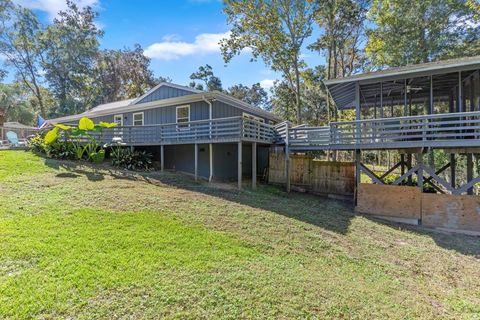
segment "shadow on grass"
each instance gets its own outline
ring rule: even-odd
[[[355,216],[353,203],[330,199],[309,194],[295,193],[288,194],[280,188],[268,185],[259,185],[256,192],[248,187],[241,191],[235,188],[236,184],[220,183],[209,183],[205,181],[195,182],[192,177],[184,174],[167,172],[132,172],[115,169],[108,165],[94,165],[86,162],[60,161],[46,158],[45,162],[48,166],[58,169],[62,168],[69,173],[64,173],[65,177],[71,178],[77,175],[84,175],[91,181],[101,181],[107,175],[115,179],[125,179],[135,181],[142,181],[159,186],[164,185],[201,193],[255,208],[270,211],[286,217],[302,221],[339,234],[346,234],[352,220]],[[397,230],[404,230],[432,238],[438,246],[467,255],[471,255],[480,258],[480,244],[479,237],[442,232],[419,226],[413,226],[383,220],[368,216],[363,216],[370,220]]]
[[[443,248],[456,251],[465,255],[475,256],[476,258],[480,258],[480,237],[456,233],[450,233],[445,231],[441,231],[425,227],[392,222],[367,215],[361,215],[374,222],[382,224],[396,230],[401,230],[411,232],[432,238],[437,245]]]

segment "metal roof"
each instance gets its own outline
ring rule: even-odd
[[[338,109],[344,109],[355,108],[355,84],[359,83],[362,89],[368,86],[372,87],[377,86],[377,92],[373,92],[373,96],[378,96],[380,92],[379,87],[381,82],[384,83],[389,82],[398,85],[401,80],[425,77],[433,76],[444,77],[443,75],[452,74],[455,72],[464,71],[476,70],[480,69],[480,56],[475,56],[427,63],[410,65],[373,72],[369,72],[348,77],[336,79],[326,80],[325,84]],[[369,97],[364,97],[361,99],[366,99]]]

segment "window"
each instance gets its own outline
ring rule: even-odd
[[[140,113],[134,113],[133,116],[133,125],[136,126],[143,126],[144,124],[144,113],[142,112],[138,112]]]
[[[184,128],[188,127],[188,124],[187,124],[190,120],[190,106],[188,105],[186,106],[178,106],[176,109],[176,121],[178,125],[179,128]]]
[[[264,119],[247,113],[243,113],[243,117],[249,119],[264,123],[265,121]]]
[[[114,115],[114,119],[113,122],[117,123],[118,126],[123,126],[123,114],[116,114],[118,115]]]

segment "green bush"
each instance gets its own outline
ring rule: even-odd
[[[43,136],[40,134],[36,134],[33,138],[27,141],[27,145],[30,150],[36,153],[40,153],[45,154],[46,152],[46,144],[45,144]]]
[[[144,151],[133,150],[129,148],[113,147],[111,153],[112,165],[130,170],[146,170],[150,169],[152,162],[152,155]]]
[[[72,160],[76,159],[76,155],[73,143],[69,141],[62,141],[58,140],[50,144],[45,147],[45,152],[47,156],[47,157],[51,158],[60,159]]]

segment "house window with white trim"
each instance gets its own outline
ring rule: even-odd
[[[117,123],[118,126],[123,126],[123,114],[116,114],[118,115],[114,115],[114,122]]]
[[[188,105],[184,106],[178,106],[176,109],[176,121],[178,125],[179,128],[184,128],[188,127],[188,123],[190,120],[190,106]]]
[[[144,112],[133,113],[133,125],[136,126],[143,126],[144,124]]]

